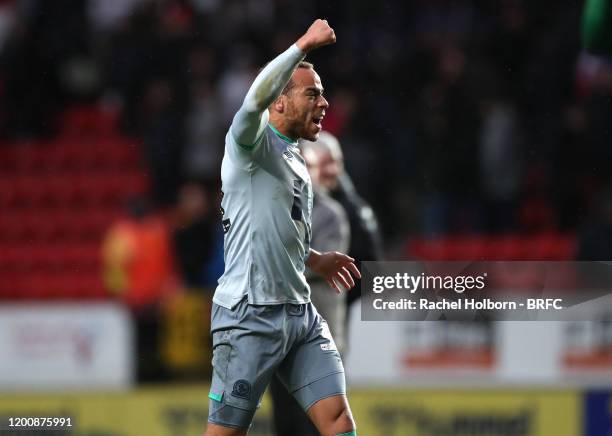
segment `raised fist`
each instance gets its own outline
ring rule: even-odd
[[[335,43],[336,41],[336,37],[333,29],[328,24],[327,20],[316,19],[306,32],[297,42],[298,47],[304,52],[308,52],[319,47]]]

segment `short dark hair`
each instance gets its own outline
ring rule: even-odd
[[[312,70],[314,69],[314,65],[312,63],[304,61],[300,61],[300,62],[297,67],[298,70],[300,68]],[[282,91],[281,94],[287,95],[290,91],[295,85],[295,84],[292,77]]]

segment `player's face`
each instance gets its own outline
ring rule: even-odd
[[[298,68],[294,73],[292,78],[294,85],[288,95],[286,116],[290,119],[293,132],[295,136],[311,141],[317,140],[319,133],[322,129],[322,121],[325,115],[325,110],[329,105],[327,101],[323,96],[323,89],[320,78],[314,70],[302,68]]]

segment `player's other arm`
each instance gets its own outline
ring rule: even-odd
[[[336,38],[334,32],[325,20],[317,19],[309,28],[305,34],[301,37],[288,49],[273,60],[259,73],[248,92],[241,107],[234,117],[230,131],[236,143],[247,149],[253,149],[258,142],[267,124],[269,115],[267,109],[271,103],[279,97],[299,63],[310,50],[335,42]]]
[[[334,251],[325,252],[321,253],[311,248],[309,254],[306,264],[310,269],[325,279],[330,286],[339,293],[341,292],[341,286],[348,290],[352,288],[355,284],[354,280],[351,275],[351,272],[356,278],[361,278],[361,274],[354,263],[354,259],[344,254]]]

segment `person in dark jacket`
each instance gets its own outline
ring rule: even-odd
[[[348,217],[351,232],[348,254],[358,262],[367,261],[379,261],[383,259],[381,237],[378,223],[374,212],[367,202],[358,194],[349,176],[345,170],[342,150],[338,139],[327,131],[321,131],[318,140],[310,144],[310,147],[316,150],[319,156],[320,182],[324,189],[337,201],[342,205]],[[355,287],[347,294],[347,308],[361,296],[360,280],[358,280]]]
[[[310,142],[302,141],[300,148],[312,181],[314,196],[312,212],[312,237],[310,243],[311,247],[318,251],[336,251],[345,252],[349,249],[350,229],[347,215],[341,204],[330,197],[325,188],[320,185],[319,153],[312,149]],[[278,378],[273,378],[269,388],[273,404],[273,419],[276,436],[316,436],[320,434],[296,401],[282,384]],[[345,328],[346,310],[345,295],[329,292],[329,286],[326,282],[307,268],[306,275],[311,291],[311,301],[328,325],[334,339],[338,352],[343,355],[346,342]]]

